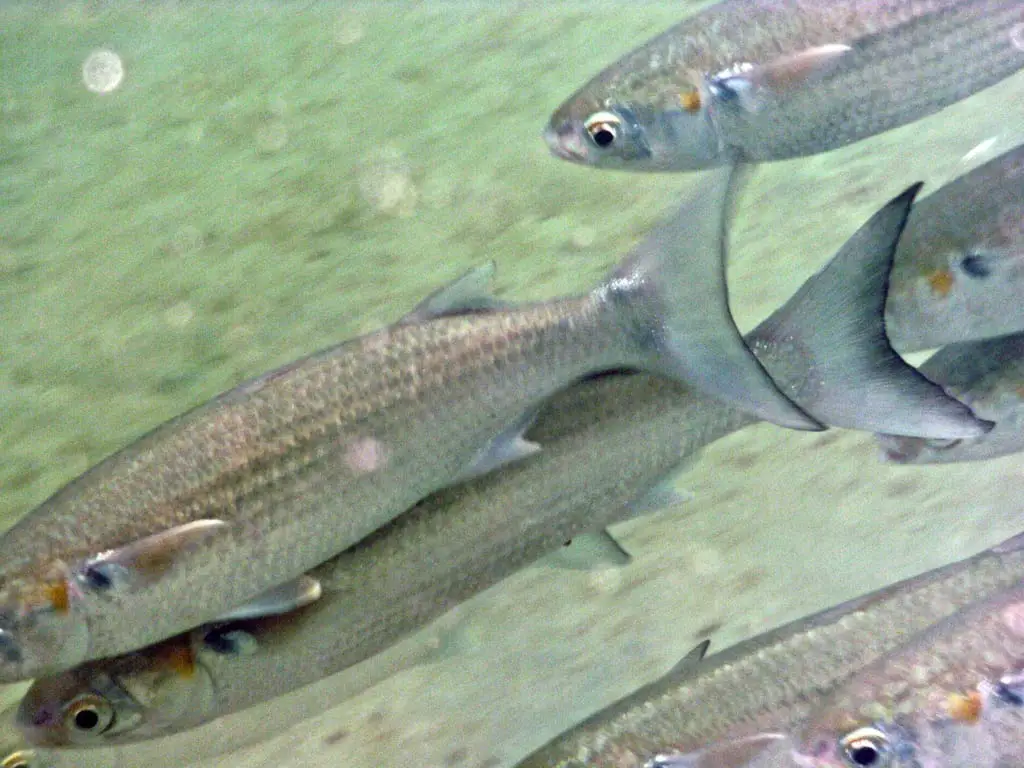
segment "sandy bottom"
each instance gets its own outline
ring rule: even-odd
[[[213,12],[186,3],[3,5],[0,16],[0,414],[0,515],[9,524],[70,478],[149,427],[253,374],[393,319],[441,282],[488,258],[499,262],[499,290],[509,296],[539,298],[586,288],[693,182],[684,176],[641,176],[577,169],[549,157],[538,135],[545,117],[575,84],[683,14],[679,3],[598,8],[567,3],[511,4],[501,13],[466,4],[388,3],[387,9],[326,3],[301,12],[257,5]],[[346,673],[190,734],[137,748],[55,755],[54,766],[439,766],[504,767],[568,726],[660,674],[706,635],[714,648],[978,550],[1018,531],[1024,479],[1019,458],[933,469],[882,466],[870,437],[843,431],[806,436],[761,425],[720,441],[679,484],[697,495],[685,506],[623,525],[617,532],[635,559],[627,568],[580,573],[532,567],[467,603],[389,652]],[[933,189],[968,168],[960,159],[981,141],[992,140],[971,166],[1020,142],[1024,79],[1017,77],[926,121],[829,155],[761,168],[742,198],[730,266],[735,312],[745,329],[776,307],[884,201],[920,178]],[[110,93],[95,93],[83,81],[83,62],[101,48],[121,56],[124,78]],[[434,663],[411,665],[442,629],[459,627],[459,649]],[[392,671],[383,682],[354,696],[350,692]]]

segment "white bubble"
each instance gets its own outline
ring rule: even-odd
[[[108,50],[100,50],[92,53],[85,60],[82,71],[84,83],[89,90],[95,93],[109,93],[118,88],[124,78],[124,72],[122,60],[116,53]]]

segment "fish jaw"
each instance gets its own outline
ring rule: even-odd
[[[63,564],[57,562],[41,576],[30,575],[10,580],[0,591],[0,683],[9,683],[68,668],[88,657],[89,631],[85,615],[80,609],[80,592]]]

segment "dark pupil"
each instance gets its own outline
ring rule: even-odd
[[[111,584],[111,579],[103,570],[95,567],[91,567],[86,570],[85,574],[88,585],[92,588],[98,590],[105,590],[110,588]]]
[[[75,724],[77,728],[84,731],[88,731],[94,729],[99,723],[99,715],[93,710],[87,708],[76,713],[74,717]]]
[[[615,141],[615,133],[608,128],[600,127],[593,130],[592,137],[595,143],[600,147],[606,147],[610,145]]]
[[[878,752],[875,747],[867,745],[859,746],[853,748],[850,755],[853,762],[859,766],[870,766],[874,765],[878,758]]]
[[[965,273],[973,277],[981,278],[988,277],[991,273],[990,267],[986,264],[983,256],[976,254],[969,254],[964,257],[961,262],[961,266]]]

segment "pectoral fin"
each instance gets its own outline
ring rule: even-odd
[[[121,547],[103,552],[83,562],[70,570],[80,587],[96,592],[137,588],[153,583],[188,552],[205,540],[223,530],[227,525],[224,521],[216,519],[205,519],[191,522],[141,539]]]
[[[427,321],[442,317],[507,308],[508,304],[497,299],[491,293],[491,287],[496,269],[494,262],[490,261],[472,268],[455,280],[430,294],[399,320],[398,324],[410,324]]]
[[[536,415],[536,410],[531,410],[500,433],[453,479],[452,484],[460,483],[484,475],[508,464],[528,457],[541,450],[541,446],[534,442],[526,440],[522,435],[532,423]]]
[[[218,617],[216,621],[221,622],[237,621],[287,613],[313,603],[321,597],[322,589],[320,582],[306,574],[295,580],[287,582],[262,593],[252,600]]]
[[[556,567],[571,570],[586,570],[626,566],[631,560],[631,556],[606,529],[576,536],[557,552],[552,554],[550,564]]]
[[[800,88],[813,88],[815,80],[833,71],[852,50],[850,46],[838,44],[830,44],[807,49],[798,53],[781,57],[767,64],[738,64],[707,79],[706,89],[719,107],[728,106],[735,107],[746,113],[756,114],[777,98]]]
[[[645,768],[745,768],[769,749],[778,745],[787,738],[783,734],[764,733],[747,738],[721,743],[695,752],[657,755],[645,764]]]

